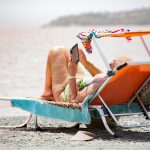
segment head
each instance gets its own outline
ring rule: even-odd
[[[114,59],[110,64],[110,67],[113,69],[120,65],[125,63],[131,61],[131,60],[132,59],[127,56],[122,56],[118,57],[115,61]]]

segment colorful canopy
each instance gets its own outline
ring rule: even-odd
[[[91,30],[87,32],[82,32],[77,35],[78,38],[81,39],[82,43],[84,47],[88,53],[92,53],[92,50],[91,41],[94,35],[95,38],[110,37],[125,37],[129,42],[131,39],[131,37],[136,36],[140,36],[148,34],[150,34],[150,31],[144,31],[132,32],[131,33],[129,29],[119,29],[115,30],[107,30],[103,31]]]

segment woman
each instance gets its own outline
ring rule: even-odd
[[[80,48],[79,51],[80,63],[78,64],[77,64],[72,61],[71,60],[71,56],[68,49],[61,47],[56,47],[49,51],[47,62],[46,73],[45,88],[43,93],[41,97],[46,100],[53,100],[57,102],[74,102],[79,103],[83,101],[85,97],[91,93],[94,90],[98,89],[103,83],[107,78],[107,76],[101,77],[102,71],[87,60],[85,55],[84,54]],[[82,72],[81,64],[86,68],[86,69],[93,77],[89,78],[88,76],[88,79],[83,71]],[[109,65],[113,68],[117,66],[121,62],[117,61],[114,61]]]

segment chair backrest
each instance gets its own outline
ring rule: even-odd
[[[134,64],[136,65],[127,66],[123,68],[117,72],[116,73],[104,88],[100,93],[101,96],[105,101],[107,105],[117,104],[121,104],[125,103],[129,101],[133,95],[144,82],[150,75],[150,64]],[[93,100],[91,104],[98,105],[102,104],[101,103],[100,100],[98,100],[97,98]]]

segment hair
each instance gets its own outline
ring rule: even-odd
[[[127,56],[121,56],[116,59],[117,63],[121,64],[131,61],[131,58]]]
[[[121,56],[119,57],[115,60],[111,62],[113,63],[110,63],[110,66],[112,69],[118,66],[127,62],[131,61],[131,58],[127,56]]]

